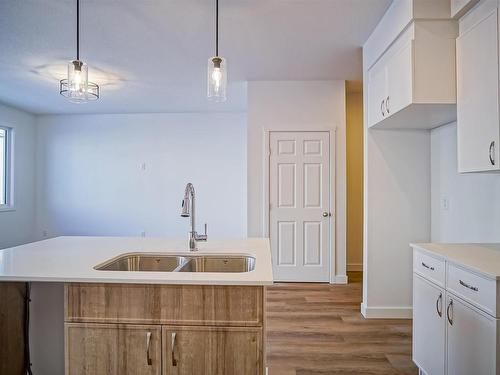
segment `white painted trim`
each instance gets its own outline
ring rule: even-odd
[[[270,220],[269,208],[270,204],[270,134],[271,130],[264,129],[263,134],[263,175],[263,208],[262,213],[263,217],[262,224],[263,226],[262,231],[263,237],[269,238],[270,236],[269,222]]]
[[[348,276],[346,275],[339,275],[335,276],[331,279],[330,284],[347,284],[348,282]]]
[[[0,212],[16,211],[15,202],[14,186],[15,178],[14,180],[15,166],[15,129],[13,126],[5,125],[0,124],[0,127],[6,131],[5,144],[6,148],[5,159],[5,166],[6,168],[4,176],[5,180],[6,196],[6,204],[0,205]]]
[[[340,281],[337,280],[337,271],[336,266],[337,262],[337,250],[336,243],[337,237],[336,232],[337,218],[336,193],[337,189],[336,156],[337,151],[336,134],[336,128],[329,131],[330,151],[330,211],[332,214],[330,221],[330,283],[338,283],[347,284],[347,277],[346,277]],[[343,273],[345,274],[345,269]]]
[[[350,263],[348,264],[347,265],[347,271],[356,272],[362,272],[363,270],[363,263]]]
[[[330,221],[330,284],[347,284],[347,277],[342,269],[344,275],[336,276],[336,259],[337,255],[336,246],[336,226],[337,222],[336,201],[337,176],[336,171],[336,154],[337,150],[336,143],[336,129],[325,129],[321,127],[317,127],[311,126],[311,128],[306,130],[298,130],[294,129],[290,130],[277,129],[279,130],[267,129],[263,129],[263,187],[262,185],[263,193],[263,218],[262,231],[263,237],[270,237],[269,225],[270,221],[269,207],[270,203],[270,132],[329,132],[330,162],[330,211],[332,214]]]
[[[369,307],[362,303],[361,304],[361,312],[364,317],[368,319],[412,319],[412,306],[404,307],[395,307],[389,306],[383,307],[379,306],[375,307]]]

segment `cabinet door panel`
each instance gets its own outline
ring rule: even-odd
[[[165,374],[186,375],[202,374],[207,375],[262,375],[263,358],[262,337],[262,328],[199,327],[171,327],[164,326],[162,342],[163,350],[163,368]]]
[[[498,44],[498,16],[496,11],[467,31],[457,39],[457,108],[458,162],[459,172],[498,170],[500,165],[499,154],[500,147],[499,142],[500,133],[499,116],[499,73]],[[495,166],[490,160],[490,156],[494,161]]]
[[[444,290],[430,283],[419,276],[414,274],[413,279],[413,343],[413,360],[425,373],[435,375],[443,375],[445,372],[445,334],[446,327],[444,309],[445,303],[444,298]]]
[[[450,294],[447,298],[447,312],[449,312],[449,320],[447,324],[447,336],[448,340],[447,349],[447,373],[451,375],[488,375],[496,373],[495,365],[496,349],[496,323],[495,319],[481,312],[465,302]]]
[[[387,93],[386,66],[384,61],[380,59],[368,72],[368,105],[369,127],[379,122],[387,116],[385,108],[385,101]]]
[[[396,112],[411,104],[413,100],[412,90],[413,74],[413,41],[410,41],[393,55],[389,57],[387,64],[387,77],[388,91],[386,101],[386,108],[389,116]]]
[[[66,358],[65,363],[67,375],[161,375],[161,326],[149,326],[106,324],[65,323]],[[150,360],[148,364],[148,334],[150,334],[149,345],[149,355]]]

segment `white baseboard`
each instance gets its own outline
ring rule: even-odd
[[[338,276],[333,276],[331,280],[330,279],[330,284],[346,284],[348,283],[348,279],[347,275],[336,275]]]
[[[369,307],[362,303],[361,304],[361,312],[364,317],[368,319],[412,319],[412,307],[379,307],[381,306],[373,307]]]
[[[361,263],[350,263],[352,264],[347,264],[347,269],[348,273],[350,271],[355,272],[359,272],[363,271],[363,264]]]

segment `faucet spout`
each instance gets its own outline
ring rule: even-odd
[[[191,229],[189,233],[189,247],[190,251],[197,251],[197,241],[207,241],[207,226],[205,223],[205,234],[200,235],[196,232],[195,219],[195,191],[194,186],[190,182],[186,186],[181,208],[181,217],[191,217]]]

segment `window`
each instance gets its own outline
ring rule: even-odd
[[[0,127],[0,208],[8,208],[11,204],[11,149],[12,129],[5,127]]]

